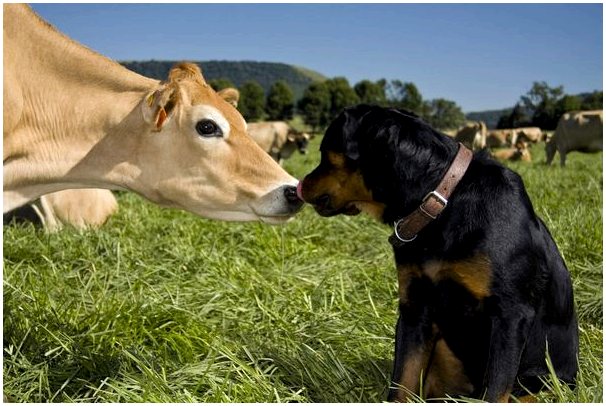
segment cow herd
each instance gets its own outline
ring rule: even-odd
[[[594,111],[577,111],[565,113],[560,119],[554,133],[544,132],[539,127],[528,127],[488,130],[485,123],[481,121],[470,121],[457,131],[453,133],[446,133],[474,151],[488,148],[492,156],[499,160],[532,162],[532,157],[528,145],[545,142],[546,162],[550,166],[556,152],[560,152],[560,166],[565,166],[567,152],[577,151],[582,152],[595,152],[603,150],[603,110]]]

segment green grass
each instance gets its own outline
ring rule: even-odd
[[[392,361],[394,328],[397,316],[397,282],[391,250],[387,240],[390,230],[365,216],[322,219],[308,207],[286,226],[272,227],[254,223],[238,224],[204,220],[182,212],[158,208],[131,194],[120,194],[120,210],[102,230],[81,232],[67,229],[52,236],[30,226],[4,227],[4,393],[15,402],[380,402],[385,399]],[[567,168],[545,167],[541,146],[533,149],[536,164],[511,164],[522,174],[538,214],[547,222],[573,276],[581,327],[580,372],[576,389],[571,390],[553,379],[548,380],[551,389],[539,395],[541,401],[602,402],[602,154],[570,154]],[[319,136],[312,143],[309,156],[296,155],[284,165],[299,178],[317,164]]]

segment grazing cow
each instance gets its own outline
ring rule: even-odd
[[[473,150],[478,150],[482,149],[486,147],[486,141],[487,129],[486,124],[482,121],[469,121],[459,130],[455,136],[455,140],[463,144],[467,147]]]
[[[297,150],[303,154],[307,153],[307,146],[310,139],[310,135],[306,133],[296,131],[285,122],[281,121],[268,121],[270,122],[248,123],[248,132],[252,139],[277,162],[282,164],[284,159],[288,158]]]
[[[596,110],[594,111],[578,111],[565,113],[560,119],[554,134],[550,141],[546,145],[546,152],[547,164],[550,165],[554,157],[557,149],[560,155],[560,163],[562,167],[565,166],[566,154],[571,151],[590,152],[595,152],[603,150],[603,110]]]
[[[246,122],[235,108],[233,91],[215,92],[206,82],[195,64],[181,63],[172,68],[166,81],[160,82],[137,74],[73,41],[42,20],[28,6],[20,4],[4,4],[4,109],[3,113],[4,135],[4,212],[9,211],[37,199],[43,195],[66,189],[93,188],[130,190],[162,206],[184,209],[200,216],[230,221],[261,221],[273,224],[283,223],[295,214],[303,205],[296,195],[297,180],[282,169],[246,135]]]
[[[517,161],[532,162],[532,157],[526,141],[518,141],[514,147],[510,148],[505,148],[501,149],[491,152],[492,156],[497,159],[504,161]]]
[[[486,139],[486,146],[490,148],[498,148],[509,147],[515,144],[517,135],[515,129],[500,129],[488,131]]]
[[[544,137],[542,131],[539,127],[523,127],[514,129],[517,136],[517,140],[522,141],[533,143],[537,143],[543,141]]]

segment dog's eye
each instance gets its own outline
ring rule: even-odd
[[[199,121],[196,125],[196,130],[198,134],[204,137],[222,137],[222,130],[215,122],[211,120],[206,119]]]

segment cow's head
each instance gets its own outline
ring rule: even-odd
[[[145,124],[145,140],[136,147],[137,164],[141,172],[137,181],[138,191],[151,200],[165,206],[181,208],[207,218],[234,221],[261,220],[268,223],[281,223],[299,211],[302,203],[296,196],[297,180],[288,174],[246,135],[246,123],[241,115],[235,108],[239,94],[232,88],[216,93],[205,81],[198,67],[192,64],[182,63],[171,69],[168,80],[142,100],[141,107]]]
[[[311,138],[309,134],[301,132],[295,130],[291,130],[288,135],[288,141],[296,144],[298,151],[302,154],[307,154],[307,149],[309,142]]]

